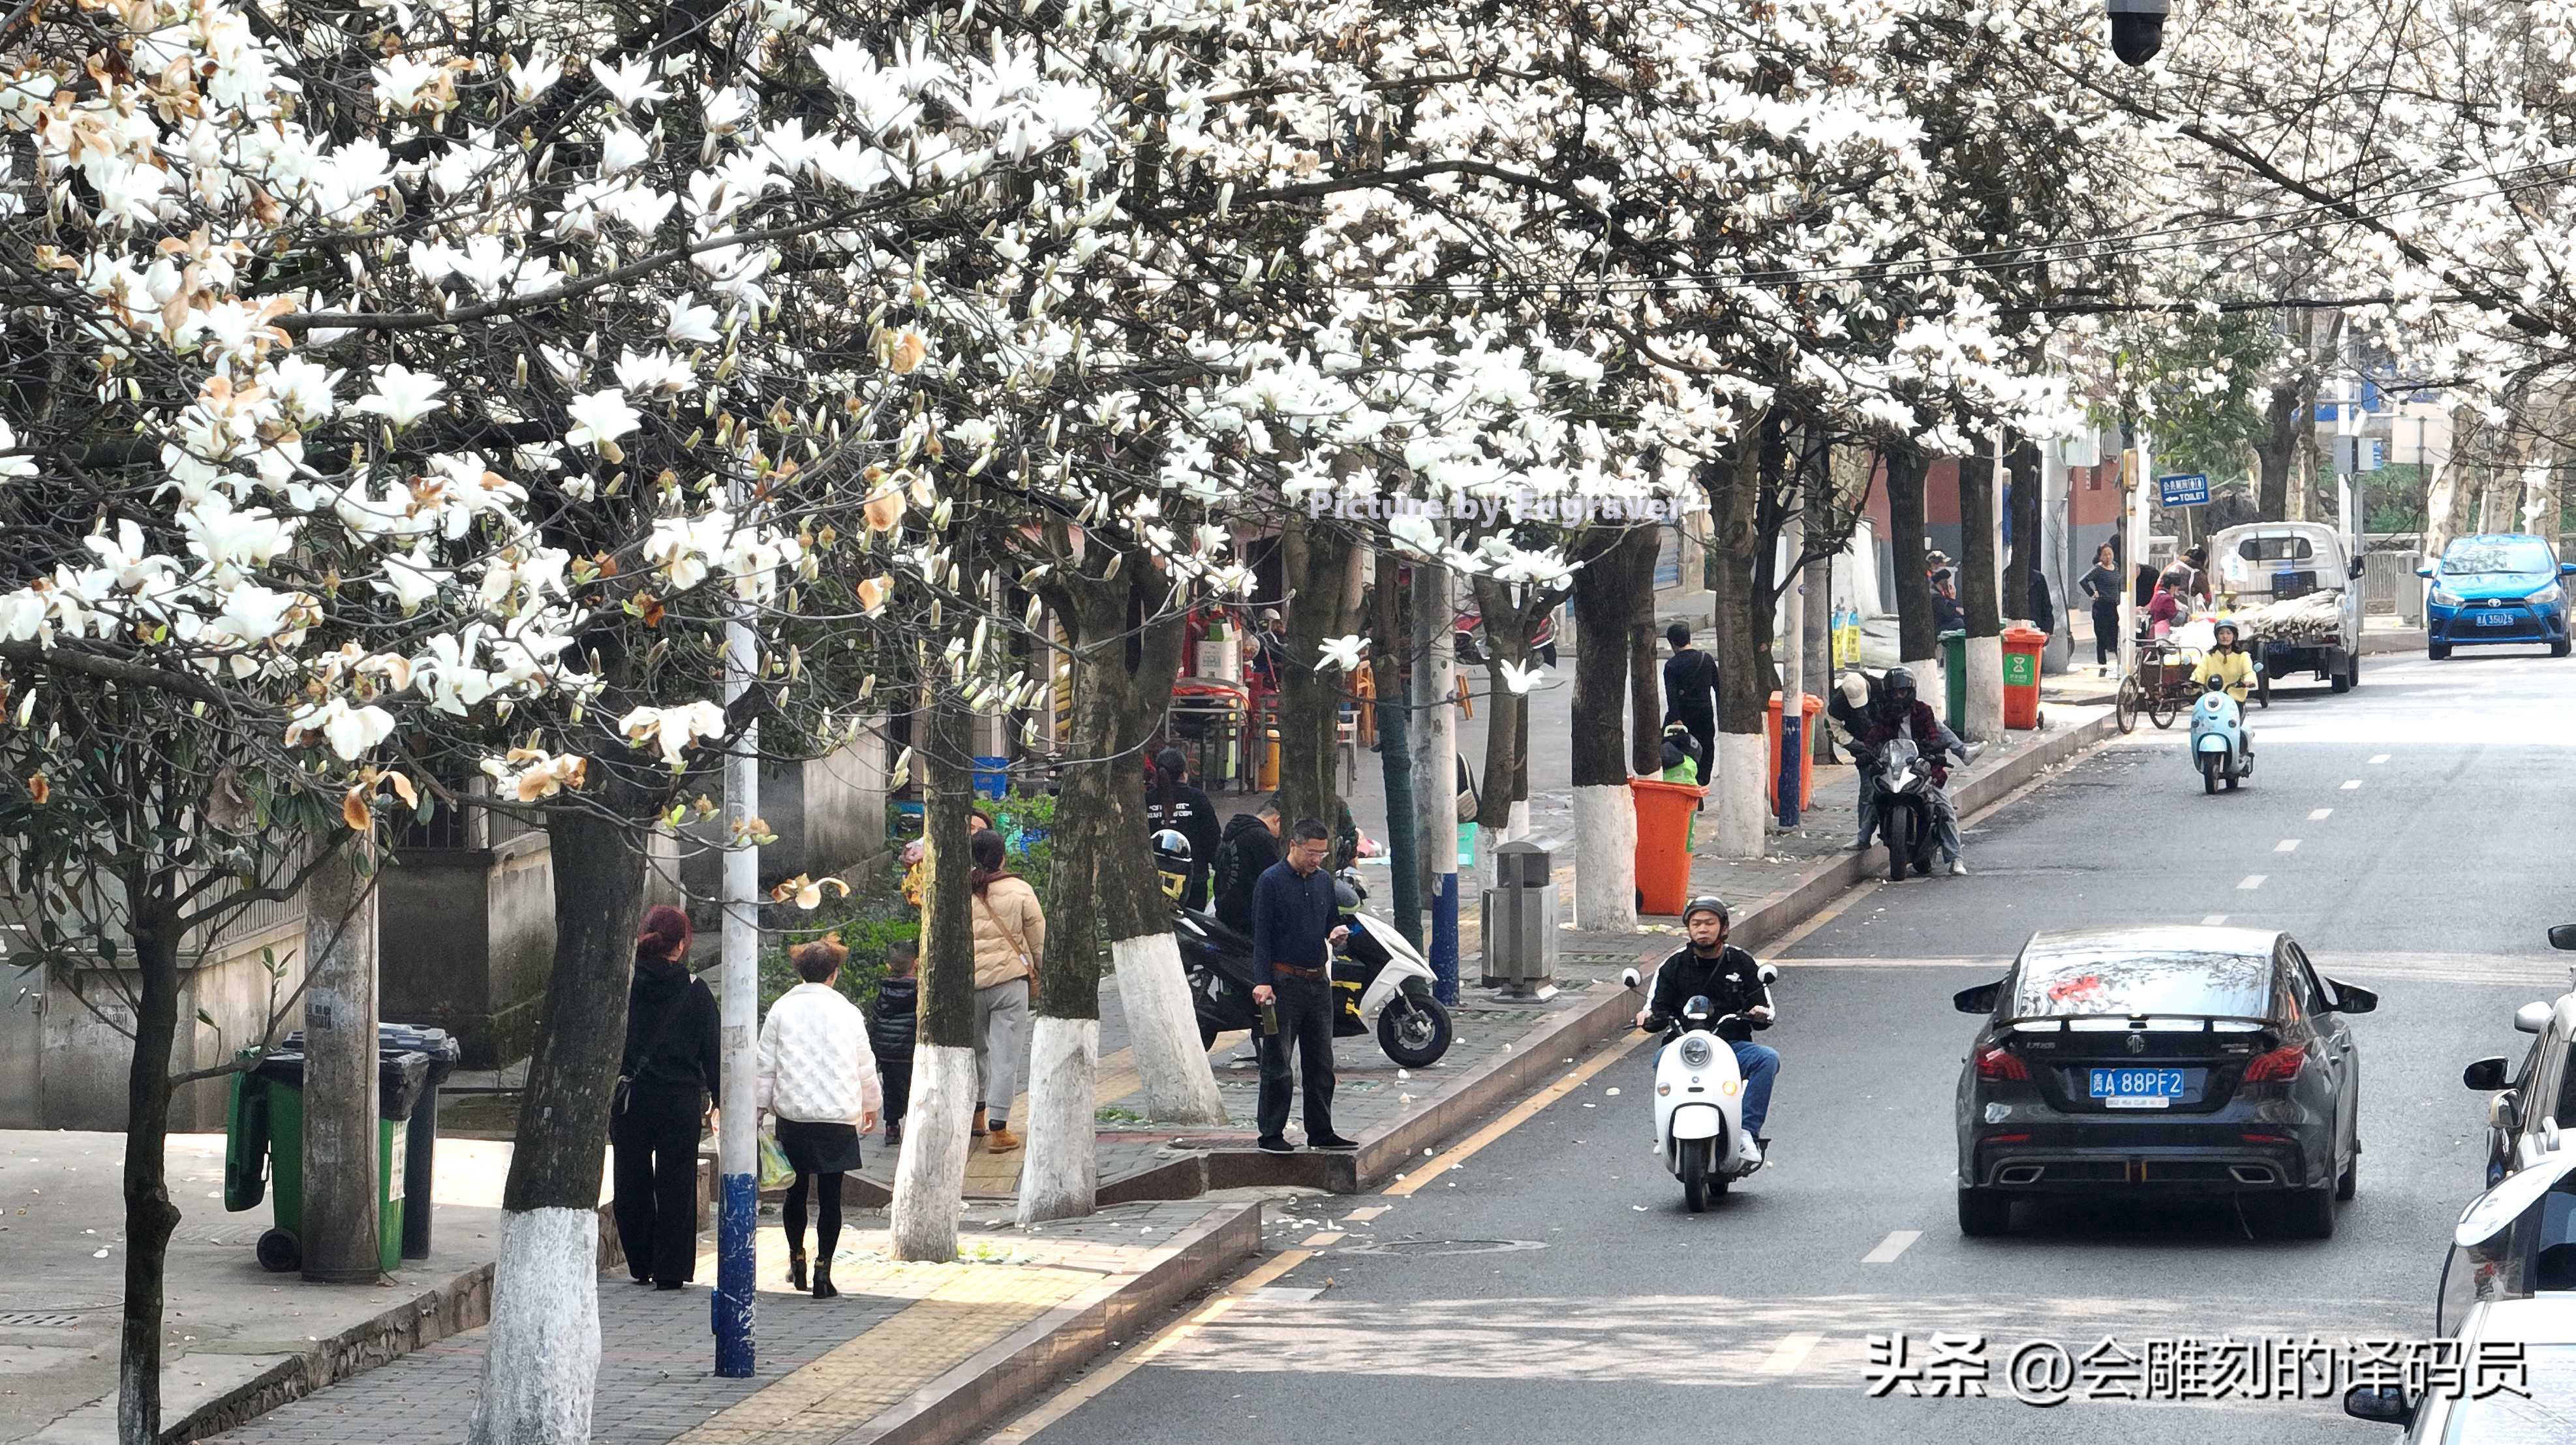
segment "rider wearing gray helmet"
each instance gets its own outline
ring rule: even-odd
[[[1690,942],[1658,965],[1648,990],[1648,1004],[1635,1018],[1640,1029],[1677,1021],[1691,998],[1706,997],[1718,1015],[1739,1014],[1756,1030],[1768,1029],[1777,1018],[1768,987],[1760,977],[1760,965],[1748,951],[1725,942],[1732,919],[1725,903],[1714,895],[1703,895],[1688,902],[1683,915]],[[1761,1133],[1780,1059],[1775,1049],[1747,1041],[1729,1041],[1744,1081],[1740,1151],[1748,1164],[1759,1162],[1765,1141]]]

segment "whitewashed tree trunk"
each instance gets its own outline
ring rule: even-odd
[[[1635,861],[1637,834],[1633,792],[1625,785],[1586,785],[1573,789],[1576,842],[1575,918],[1578,928],[1589,931],[1627,931],[1637,927]]]
[[[469,1424],[468,1445],[586,1445],[590,1437],[593,1389],[601,1354],[598,1296],[599,1219],[596,1209],[548,1208],[504,1213],[500,1246],[493,1277],[492,1302],[482,1383]]]
[[[1901,665],[1911,672],[1916,680],[1918,698],[1932,706],[1937,714],[1943,710],[1946,688],[1945,670],[1938,654],[1930,658],[1904,660]]]
[[[1035,1021],[1031,1050],[1026,1152],[1019,1188],[1018,1223],[1023,1227],[1050,1220],[1088,1215],[1096,1208],[1098,1176],[1095,1124],[1099,1022],[1095,1019],[1067,1019],[1040,1015]]]
[[[890,1221],[891,1247],[896,1260],[945,1263],[955,1258],[969,1135],[978,1092],[974,1050],[964,1046],[922,1045],[916,1050],[914,1084],[896,1176]]]
[[[1718,856],[1738,859],[1763,857],[1767,819],[1765,777],[1769,764],[1769,747],[1765,733],[1732,733],[1721,730],[1717,735],[1716,776],[1710,788],[1707,818],[1713,825],[1713,845]]]
[[[1223,1124],[1228,1120],[1206,1051],[1200,1039],[1195,1010],[1174,934],[1168,928],[1145,936],[1113,940],[1110,947],[1121,1007],[1146,1099],[1148,1116],[1158,1123]]]
[[[1967,682],[1963,735],[1969,740],[1989,743],[2001,740],[2004,734],[2001,638],[1972,636],[1965,639]],[[1946,693],[1932,695],[1946,698]],[[1935,703],[1936,713],[1942,704]]]

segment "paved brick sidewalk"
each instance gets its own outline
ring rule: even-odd
[[[710,1295],[703,1285],[673,1294],[639,1287],[614,1274],[599,1285],[603,1348],[591,1438],[600,1445],[822,1445],[857,1430],[943,1375],[1080,1295],[1143,1270],[1186,1231],[1243,1204],[1191,1201],[1112,1207],[1086,1219],[1018,1232],[995,1209],[969,1209],[959,1264],[904,1264],[885,1258],[883,1216],[859,1214],[842,1237],[834,1273],[841,1298],[822,1302],[787,1289],[775,1221],[765,1221],[757,1325],[759,1373],[743,1381],[711,1374]],[[477,1329],[424,1348],[371,1372],[333,1385],[214,1439],[229,1445],[339,1445],[397,1437],[406,1445],[452,1445],[463,1440],[483,1367],[486,1331]],[[702,1282],[714,1276],[711,1253],[698,1264]]]

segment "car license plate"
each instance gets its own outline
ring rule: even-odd
[[[2476,625],[2482,627],[2504,627],[2514,625],[2515,618],[2512,613],[2501,611],[2485,611],[2478,614],[2476,618]]]
[[[2186,1091],[2187,1078],[2185,1070],[2158,1068],[2095,1068],[2090,1071],[2090,1095],[2103,1101],[2107,1108],[2166,1108]]]

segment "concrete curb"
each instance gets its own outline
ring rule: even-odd
[[[1258,1201],[1229,1206],[1179,1234],[1142,1272],[1098,1284],[960,1364],[860,1428],[835,1438],[833,1445],[950,1445],[979,1435],[1082,1364],[1144,1333],[1147,1324],[1190,1296],[1229,1276],[1261,1245],[1261,1205]]]

